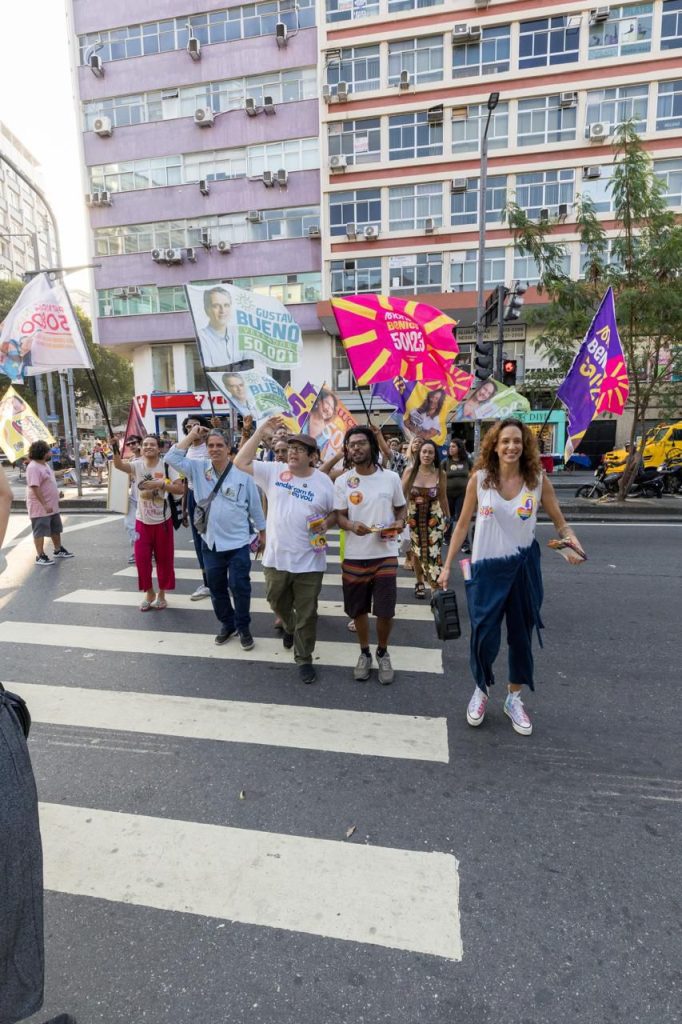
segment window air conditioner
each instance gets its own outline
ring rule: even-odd
[[[89,68],[96,77],[103,77],[104,73],[104,67],[101,58],[98,53],[92,53],[89,59]]]
[[[545,208],[539,210],[539,218],[540,222],[545,222],[549,221],[549,209]]]
[[[270,188],[274,187],[275,179],[272,171],[268,170],[265,170],[262,175],[262,179],[263,183],[266,188]]]
[[[88,207],[95,205],[95,196],[98,193],[85,193],[85,202]]]
[[[322,86],[322,99],[325,104],[329,104],[332,98],[331,89],[327,83]]]
[[[559,101],[559,106],[562,108],[570,108],[576,105],[577,100],[577,96],[575,92],[564,92],[560,94]]]
[[[199,107],[194,114],[194,123],[202,127],[212,126],[215,118],[214,111],[209,107]]]
[[[333,172],[342,172],[346,170],[347,166],[347,159],[345,155],[342,154],[331,156],[329,160],[329,169]]]
[[[208,183],[206,179],[201,179],[199,182],[199,189],[201,194],[205,196],[209,195],[209,187]]]
[[[201,41],[196,37],[190,35],[187,45],[187,52],[193,61],[199,61],[201,57]]]
[[[231,252],[232,247],[229,241],[222,240],[218,242],[216,247],[218,252],[222,254],[227,254]]]
[[[425,233],[434,233],[436,225],[435,223],[435,219],[430,217],[425,219],[424,224],[424,229]]]
[[[321,231],[319,225],[311,225],[308,229],[308,237],[311,239],[321,239]]]
[[[93,122],[93,130],[99,137],[108,137],[112,135],[112,123],[110,118],[105,116],[99,116]]]
[[[568,204],[564,203],[558,204],[558,210],[557,214],[560,219],[566,219],[568,215],[569,209]]]
[[[353,241],[357,239],[356,225],[351,223],[346,225],[345,230],[346,235],[349,240]]]
[[[161,249],[156,248],[151,250],[151,256],[153,260],[158,263],[163,259],[163,253]]]
[[[592,25],[607,21],[610,13],[610,8],[607,6],[602,6],[590,11],[590,24]]]
[[[608,124],[604,122],[595,122],[589,126],[589,137],[590,141],[602,141],[606,140],[610,133]]]
[[[378,239],[379,235],[379,228],[375,225],[367,225],[363,231],[363,235],[366,241],[373,241]]]
[[[474,6],[477,7],[485,7],[489,6],[490,0],[474,0]]]
[[[186,259],[190,262],[196,262],[197,258],[196,249],[193,247],[189,247],[185,249],[185,253]]]
[[[278,47],[283,47],[287,45],[288,33],[287,26],[282,22],[277,22],[275,28],[275,36]]]
[[[453,45],[457,45],[465,43],[479,41],[481,37],[481,28],[478,26],[471,26],[467,24],[456,24],[452,30],[452,41]]]
[[[210,249],[211,245],[211,236],[209,230],[202,230],[200,233],[200,244],[205,248]]]
[[[288,181],[288,173],[286,169],[278,169],[276,173],[276,178],[277,184],[282,188],[286,188]]]
[[[247,211],[246,218],[247,222],[257,224],[262,223],[263,219],[263,214],[259,211],[255,210]]]
[[[583,168],[583,178],[587,180],[592,180],[601,177],[601,167],[597,165],[591,165]]]
[[[183,254],[181,249],[177,248],[169,248],[164,251],[164,255],[163,257],[166,263],[171,264],[179,264],[183,262]]]
[[[111,205],[111,194],[108,190],[104,190],[99,192],[98,205]]]
[[[408,70],[403,70],[400,74],[399,85],[399,89],[402,91],[408,90],[410,86],[410,74]]]
[[[444,112],[443,104],[429,108],[427,111],[427,124],[437,124],[443,122]]]
[[[272,96],[263,96],[263,109],[266,115],[274,115],[276,111],[275,105]]]
[[[347,272],[354,271],[356,268],[356,261],[351,259],[352,260],[344,260],[344,271]]]
[[[451,187],[451,191],[454,193],[459,193],[467,191],[468,187],[468,179],[461,177],[452,180]]]
[[[253,117],[257,116],[258,111],[254,97],[246,97],[245,102],[245,110],[248,116]]]
[[[347,102],[349,93],[348,83],[343,81],[338,83],[337,87],[336,96],[338,102]]]

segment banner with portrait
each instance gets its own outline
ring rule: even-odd
[[[208,372],[208,377],[215,387],[233,406],[242,417],[251,416],[257,423],[275,415],[289,414],[290,410],[289,402],[284,388],[272,377],[254,368],[240,371]]]
[[[472,422],[478,420],[494,420],[514,416],[520,413],[530,411],[530,402],[513,388],[508,387],[492,378],[487,378],[458,405],[452,418],[456,422]]]
[[[32,409],[11,385],[0,401],[0,447],[10,462],[14,464],[18,459],[27,457],[30,446],[34,441],[43,440],[52,445],[55,439],[43,422],[36,416]]]
[[[358,423],[338,396],[323,384],[312,407],[305,425],[302,430],[316,440],[322,462],[342,452],[345,433],[351,427]]]
[[[433,440],[436,445],[443,445],[447,438],[447,422],[458,403],[442,388],[428,388],[420,383],[414,383],[406,399],[403,416],[403,424],[406,433],[427,440]]]

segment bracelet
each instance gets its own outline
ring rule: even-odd
[[[559,537],[563,538],[568,535],[572,535],[573,531],[571,527],[567,524],[557,530]]]

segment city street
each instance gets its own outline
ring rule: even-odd
[[[526,699],[535,727],[530,739],[516,735],[501,710],[506,678],[503,658],[486,722],[476,731],[466,724],[464,711],[473,687],[468,666],[468,628],[461,577],[456,579],[464,636],[444,645],[436,637],[428,603],[414,600],[412,578],[401,570],[398,616],[391,649],[397,680],[389,687],[352,681],[357,646],[342,610],[337,536],[321,599],[316,686],[303,687],[272,626],[260,564],[253,570],[253,652],[212,643],[216,625],[210,602],[188,602],[199,578],[187,530],[176,534],[178,582],[167,611],[139,614],[137,582],[120,518],[67,515],[65,544],[77,558],[37,569],[26,516],[12,515],[0,600],[3,682],[26,697],[34,719],[30,744],[41,804],[46,890],[46,1003],[30,1024],[67,1010],[82,1024],[520,1024],[672,1024],[682,1020],[682,919],[678,867],[682,781],[679,733],[681,523],[575,524],[590,561],[575,569],[545,547],[553,529],[539,525],[545,583],[544,650],[536,649],[537,690]]]

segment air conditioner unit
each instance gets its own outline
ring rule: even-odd
[[[132,298],[137,298],[141,297],[140,289],[136,286],[127,286],[124,290],[127,297]]]
[[[287,26],[282,22],[277,22],[275,28],[275,36],[278,47],[283,47],[287,45],[288,33]]]
[[[540,222],[545,222],[549,221],[549,209],[545,208],[539,210],[539,218]]]
[[[93,130],[99,137],[108,137],[112,135],[112,123],[110,118],[105,116],[101,116],[94,119],[93,124]]]
[[[206,179],[201,179],[199,182],[199,189],[201,194],[205,196],[209,195],[209,187],[208,183]]]
[[[342,390],[350,390],[351,385],[350,376],[350,370],[345,369],[343,370],[337,371],[336,378],[336,388]]]
[[[103,77],[104,73],[104,67],[101,58],[97,53],[92,53],[89,59],[89,66],[93,74],[97,77]]]
[[[408,70],[403,70],[400,74],[399,84],[399,88],[402,92],[410,88],[410,74]]]
[[[452,30],[452,41],[453,45],[457,45],[469,42],[475,42],[481,40],[481,28],[478,26],[471,26],[467,24],[456,24]]]
[[[564,92],[560,94],[559,101],[559,106],[562,108],[570,108],[576,105],[577,101],[577,96],[575,92]]]
[[[283,168],[279,168],[276,173],[276,181],[280,188],[286,188],[288,181],[288,171]]]
[[[489,6],[490,2],[490,0],[474,0],[474,6],[476,7],[483,8]]]
[[[595,122],[589,126],[589,137],[590,141],[603,141],[607,139],[610,133],[609,125],[604,122]]]
[[[263,214],[259,211],[255,210],[247,211],[246,218],[247,222],[257,224],[262,223],[263,219]]]
[[[264,96],[263,101],[263,109],[266,115],[275,115],[276,109],[272,96]]]
[[[268,170],[265,170],[262,175],[262,179],[263,183],[266,188],[270,188],[274,187],[275,182],[275,178],[272,171]]]
[[[351,259],[352,260],[344,260],[344,265],[343,269],[347,272],[354,271],[356,268],[356,261]]]
[[[322,85],[322,99],[325,104],[329,104],[332,99],[331,87],[327,84]]]
[[[342,172],[346,170],[347,166],[347,156],[340,154],[329,157],[329,169],[334,173]]]
[[[190,35],[187,45],[187,52],[193,61],[199,61],[201,57],[201,41],[196,37]]]
[[[583,168],[583,178],[587,180],[591,180],[595,179],[600,178],[602,173],[600,165],[591,165]]]
[[[105,206],[111,206],[111,194],[108,190],[104,190],[99,192],[98,205]]]
[[[442,104],[427,109],[427,124],[433,124],[442,123],[444,114],[443,105]]]
[[[163,260],[164,255],[162,250],[156,248],[151,250],[151,256],[154,261],[158,263]]]
[[[211,245],[211,236],[209,230],[202,230],[200,233],[200,244],[205,248],[210,249]]]
[[[321,239],[321,231],[319,225],[310,225],[307,234],[310,239]]]
[[[95,197],[99,193],[85,193],[85,202],[88,207],[92,207],[95,203]]]
[[[258,111],[254,97],[246,97],[245,102],[245,110],[248,116],[253,117],[257,116]]]
[[[190,262],[197,262],[197,253],[195,247],[187,247],[185,250],[185,255],[186,259]]]
[[[590,11],[590,16],[589,21],[591,25],[607,21],[610,13],[610,8],[607,6],[602,6]]]
[[[347,102],[349,93],[348,83],[344,81],[338,83],[337,87],[336,96],[338,102]]]
[[[350,223],[345,226],[345,232],[348,239],[352,241],[356,240],[357,236],[356,225],[351,223]]]
[[[194,114],[194,123],[202,127],[212,126],[215,118],[214,111],[209,107],[199,107]]]
[[[561,219],[566,219],[568,215],[569,209],[568,204],[562,203],[558,205],[557,215]]]
[[[177,248],[169,248],[164,251],[163,257],[166,263],[171,264],[179,264],[183,262],[183,254],[181,249]]]
[[[363,235],[366,241],[373,241],[378,239],[379,235],[379,228],[374,225],[367,225],[363,231]]]
[[[231,252],[232,247],[229,241],[222,240],[217,243],[216,248],[219,253],[223,254],[227,254]]]
[[[434,233],[436,226],[435,219],[430,217],[425,219],[424,224],[424,229],[425,233]]]
[[[454,193],[459,193],[467,191],[468,187],[468,178],[458,177],[460,178],[454,178],[451,183],[451,191]]]

